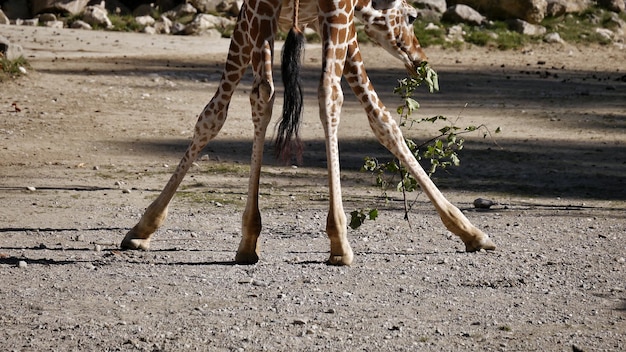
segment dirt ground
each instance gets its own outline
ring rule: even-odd
[[[498,246],[497,251],[466,254],[462,242],[445,230],[424,195],[418,196],[408,224],[404,221],[401,194],[390,191],[386,200],[369,175],[358,172],[364,156],[390,157],[373,139],[362,110],[347,88],[340,132],[345,210],[378,207],[381,216],[350,233],[356,263],[350,267],[327,267],[328,243],[324,230],[327,198],[323,133],[317,117],[316,86],[319,73],[319,46],[307,48],[305,79],[304,164],[296,168],[275,162],[268,149],[261,187],[264,222],[261,262],[251,266],[233,265],[246,189],[251,130],[248,96],[251,79],[246,77],[232,103],[227,125],[189,174],[170,209],[170,216],[147,252],[118,250],[120,241],[168,179],[190,139],[196,116],[214,93],[229,41],[203,38],[2,26],[0,33],[23,47],[32,67],[26,77],[0,85],[0,349],[4,351],[109,351],[252,350],[445,351],[475,350],[530,351],[613,351],[626,350],[626,51],[615,47],[533,46],[520,51],[427,49],[431,64],[440,75],[441,93],[420,93],[418,117],[449,116],[460,125],[485,124],[492,131],[501,128],[494,141],[478,133],[467,136],[460,167],[436,174],[436,183],[476,226],[485,230]],[[376,47],[364,45],[365,64],[380,95],[392,110],[400,103],[391,90],[405,74],[400,63]],[[420,126],[405,130],[408,137],[423,141],[443,126]],[[488,211],[473,210],[472,201],[480,196],[500,203]]]

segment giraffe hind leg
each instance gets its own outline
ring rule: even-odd
[[[234,261],[241,264],[253,264],[259,261],[260,246],[258,241],[262,227],[262,221],[259,209],[259,186],[265,139],[268,125],[271,119],[275,94],[272,72],[273,39],[277,21],[273,20],[259,21],[258,35],[259,41],[254,45],[251,62],[254,74],[254,80],[250,94],[250,100],[254,133],[248,187],[248,195],[244,212],[242,216],[242,237]],[[276,11],[279,12],[280,3],[276,3]]]

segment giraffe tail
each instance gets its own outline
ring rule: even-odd
[[[300,164],[302,160],[302,145],[298,133],[302,115],[303,99],[300,76],[300,71],[305,40],[303,32],[294,25],[286,38],[283,48],[281,67],[282,77],[284,88],[284,100],[282,118],[278,126],[278,130],[275,145],[276,156],[283,161],[289,161],[293,155]]]

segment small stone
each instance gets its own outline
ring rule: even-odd
[[[76,236],[75,240],[81,242],[85,240],[84,235],[80,234]]]
[[[127,188],[126,188],[122,190],[122,193],[127,194],[131,193],[131,190]]]
[[[102,249],[101,245],[97,244],[94,247],[94,251],[99,252],[103,251],[102,250]]]
[[[21,268],[27,268],[28,265],[26,261],[19,261],[18,263],[18,267]]]
[[[550,32],[552,33],[548,33],[544,36],[543,40],[548,43],[564,43],[563,39],[560,36],[557,32]]]
[[[480,209],[488,209],[492,206],[497,204],[497,203],[491,200],[482,198],[478,198],[474,200],[473,204],[475,208]]]
[[[269,284],[263,281],[256,280],[252,280],[251,284],[254,286],[261,287],[268,287],[269,285]]]
[[[306,325],[308,323],[307,319],[303,318],[295,318],[293,322],[294,325]]]
[[[32,191],[36,191],[36,188],[31,186],[29,186],[28,185],[27,190]]]

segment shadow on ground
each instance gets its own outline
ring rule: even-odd
[[[626,200],[626,149],[620,145],[607,145],[599,143],[584,143],[546,142],[511,140],[499,140],[497,145],[481,142],[467,142],[465,148],[458,153],[462,161],[460,166],[437,172],[435,176],[436,182],[440,188],[472,191],[477,192],[492,192],[523,196],[536,196],[614,200]],[[383,161],[390,160],[391,154],[373,139],[345,139],[340,142],[341,165],[344,171],[358,171],[362,166],[364,156],[371,156]],[[204,150],[212,157],[224,162],[248,163],[252,142],[219,139],[210,143]],[[175,159],[184,153],[188,142],[184,140],[151,141],[144,140],[131,143],[135,151],[141,153],[154,153],[160,155],[170,155]],[[324,140],[314,140],[305,142],[303,167],[326,169]],[[282,165],[273,156],[269,142],[266,146],[265,165]],[[348,175],[346,182],[350,182]]]
[[[626,200],[626,149],[621,142],[611,143],[580,141],[574,136],[567,141],[554,141],[547,139],[524,140],[520,139],[498,138],[498,145],[469,141],[460,155],[462,166],[436,174],[438,185],[442,188],[503,193],[528,196],[564,197],[612,200]],[[439,68],[443,93],[419,96],[435,106],[462,105],[465,101],[473,106],[497,110],[509,118],[508,112],[530,109],[535,112],[535,119],[547,107],[562,110],[545,111],[545,119],[564,120],[552,128],[565,134],[578,130],[592,130],[598,133],[626,133],[626,74],[618,71],[584,71],[540,65],[521,67],[504,66],[475,68],[468,70],[453,66]],[[172,79],[217,79],[222,64],[202,64],[200,58],[168,60],[146,58],[134,60],[135,69],[116,69],[115,63],[99,71],[75,69],[70,73],[87,75],[94,74],[134,75],[153,74],[165,75]],[[346,170],[358,171],[366,155],[388,160],[389,154],[373,139],[344,139],[340,142],[342,167]],[[222,160],[248,164],[251,146],[249,142],[220,138],[210,143],[206,151]],[[171,155],[175,159],[182,156],[188,142],[181,140],[141,140],[131,144],[136,152]],[[398,77],[406,75],[402,69],[369,69],[368,72],[385,102],[399,101],[392,93]],[[307,140],[303,166],[325,168],[324,140]],[[306,104],[315,104],[319,68],[309,65],[302,71]],[[266,148],[266,164],[278,164],[271,155],[270,148]],[[250,77],[249,73],[241,84],[243,90],[249,89]],[[343,84],[347,99],[353,100],[348,87]],[[282,86],[277,82],[277,95],[282,97]],[[280,72],[275,72],[275,81],[280,83]],[[61,68],[56,72],[69,73]]]

